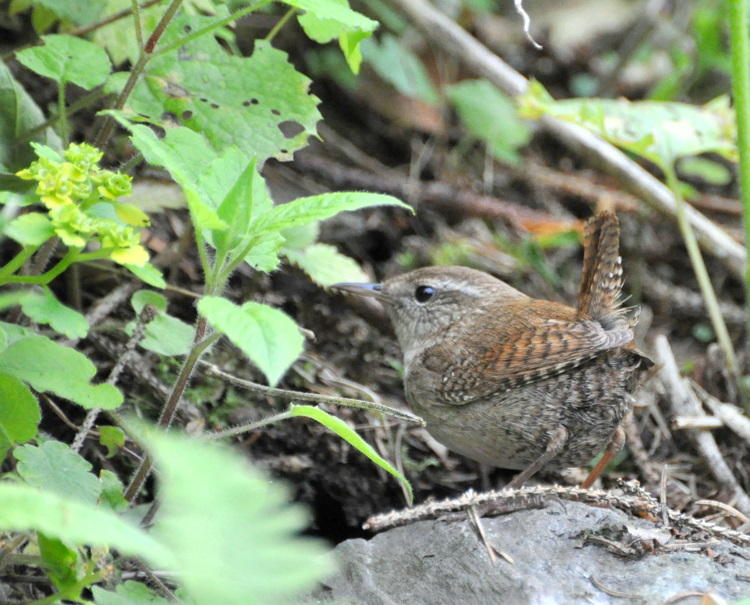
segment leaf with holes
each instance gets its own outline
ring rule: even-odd
[[[317,108],[319,100],[308,92],[310,80],[295,70],[285,53],[263,40],[256,40],[253,53],[249,58],[229,55],[211,35],[204,35],[150,61],[147,72],[133,91],[125,108],[127,115],[140,115],[169,126],[180,124],[204,134],[215,150],[222,151],[233,144],[250,157],[256,156],[260,167],[269,156],[282,160],[290,160],[294,151],[304,146],[309,136],[316,136],[316,124],[322,118]],[[164,47],[216,20],[206,18],[181,16],[176,18],[167,29],[160,45]]]

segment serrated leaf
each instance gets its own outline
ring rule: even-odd
[[[82,314],[64,305],[57,300],[50,290],[45,288],[42,296],[36,296],[26,299],[22,304],[23,313],[37,323],[49,325],[53,330],[66,336],[71,339],[83,338],[87,335],[89,327],[88,323]]]
[[[271,232],[255,238],[255,244],[244,258],[245,262],[251,267],[260,271],[270,272],[276,269],[280,263],[279,254],[281,249],[285,242],[284,236],[276,232]]]
[[[242,350],[265,375],[270,385],[275,385],[302,352],[304,340],[297,325],[286,314],[269,306],[253,302],[247,302],[241,308],[224,298],[208,296],[198,302],[198,310],[209,322],[215,330],[227,336],[232,343]]]
[[[38,402],[27,386],[17,378],[9,375],[0,373],[0,460],[4,459],[5,454],[9,448],[15,445],[24,443],[36,436],[41,418],[41,414]]]
[[[0,352],[0,372],[8,374],[28,383],[34,389],[41,392],[51,392],[71,400],[88,409],[97,408],[114,409],[120,406],[123,400],[122,394],[113,386],[109,384],[90,385],[90,381],[96,373],[96,368],[85,356],[74,350],[60,345],[43,336],[30,336],[16,341]]]
[[[381,206],[397,206],[412,211],[411,207],[392,196],[381,194],[354,192],[334,192],[299,199],[276,206],[253,221],[252,230],[256,232],[271,231],[278,231],[317,220],[322,220],[344,211],[353,211],[368,207]]]
[[[310,80],[295,70],[284,53],[263,40],[256,40],[251,57],[239,57],[228,54],[212,35],[204,35],[183,45],[178,49],[153,58],[149,63],[148,69],[128,99],[125,110],[128,115],[142,115],[160,124],[165,114],[178,123],[203,134],[215,150],[220,151],[234,145],[249,157],[256,156],[260,166],[270,157],[289,161],[294,151],[306,145],[307,137],[316,135],[316,124],[322,118],[317,109],[319,100],[308,92]],[[165,33],[160,45],[165,46],[182,39],[186,26],[193,31],[212,23],[215,19],[181,15],[174,19]]]
[[[317,284],[323,287],[331,286],[336,283],[345,282],[360,283],[370,281],[369,277],[353,259],[342,254],[333,246],[320,243],[309,246],[303,250],[285,248],[282,252],[290,262],[301,269]]]
[[[41,75],[63,83],[73,83],[85,89],[90,90],[104,83],[109,75],[111,67],[107,54],[101,47],[89,41],[67,35],[46,35],[42,39],[45,44],[22,50],[15,55],[18,61],[31,70]]]
[[[145,349],[150,350],[162,355],[173,356],[186,354],[192,348],[195,330],[192,326],[166,313],[167,301],[161,294],[148,290],[141,290],[133,295],[131,302],[136,314],[140,314],[146,304],[152,304],[160,311],[148,324],[145,329],[144,337],[138,344]],[[129,336],[133,334],[135,322],[130,322],[124,329]]]
[[[156,566],[171,566],[175,562],[170,552],[142,529],[123,520],[112,511],[74,499],[63,497],[51,491],[42,491],[27,485],[0,481],[0,529],[8,531],[21,531],[36,530],[50,537],[55,537],[69,544],[100,546],[106,545],[116,549],[123,555],[141,556]]]
[[[91,471],[92,465],[62,442],[51,440],[43,443],[38,447],[31,445],[26,445],[15,448],[13,455],[18,460],[17,469],[20,476],[32,487],[43,488],[64,497],[92,504],[97,502],[101,489],[100,481]]]
[[[159,518],[152,531],[154,536],[170,546],[176,557],[180,580],[193,603],[220,603],[224,605],[247,605],[250,595],[253,605],[282,605],[296,603],[301,592],[310,589],[333,568],[332,559],[321,542],[299,536],[308,519],[308,514],[300,505],[288,503],[289,491],[277,481],[271,481],[234,452],[208,444],[164,434],[153,434],[146,440],[161,474],[159,489],[162,506]]]
[[[54,227],[46,215],[38,212],[31,212],[22,215],[13,220],[5,227],[4,234],[25,246],[40,246],[46,241],[55,235]]]
[[[531,130],[525,122],[518,117],[515,103],[486,80],[468,80],[448,87],[447,94],[457,110],[462,122],[470,133],[487,144],[490,151],[496,159],[514,165],[521,161],[517,150],[527,144],[531,136]]]
[[[227,226],[218,216],[210,204],[211,197],[200,183],[202,176],[219,156],[209,148],[203,137],[187,128],[170,128],[163,139],[159,139],[151,129],[145,126],[133,124],[124,119],[121,115],[113,113],[117,120],[130,131],[133,144],[143,153],[144,157],[150,164],[166,168],[178,184],[183,188],[194,225],[196,229],[223,229]]]
[[[322,424],[334,432],[379,466],[398,479],[407,488],[409,495],[409,503],[413,502],[413,494],[411,486],[404,476],[400,473],[389,463],[379,455],[376,451],[342,420],[317,407],[304,405],[291,405],[291,415],[308,417]]]

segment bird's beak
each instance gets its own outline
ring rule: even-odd
[[[372,297],[382,300],[386,297],[382,290],[382,284],[378,283],[369,284],[347,283],[339,283],[331,286],[332,288],[340,290],[361,296]]]

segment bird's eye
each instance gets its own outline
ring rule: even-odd
[[[415,298],[417,302],[424,303],[428,301],[433,297],[436,292],[434,288],[429,286],[421,285],[416,288],[415,293]]]

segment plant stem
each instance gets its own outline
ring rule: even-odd
[[[681,193],[678,180],[673,165],[664,162],[662,166],[666,177],[666,183],[674,195],[677,202],[677,221],[704,300],[719,344],[724,354],[727,367],[739,385],[739,368],[736,356],[727,328],[720,310],[718,300],[714,290],[694,232],[688,220],[685,208],[685,202]]]
[[[38,248],[36,247],[24,247],[19,253],[4,266],[0,270],[0,280],[10,275],[23,266],[28,259],[35,253]]]
[[[743,210],[743,218],[746,249],[750,249],[750,147],[750,77],[750,51],[748,41],[748,0],[729,0],[729,8],[728,15],[731,44],[732,76],[734,103],[737,131],[739,159],[739,184]],[[745,295],[748,318],[746,341],[747,352],[750,357],[750,261],[745,266]]]
[[[221,336],[218,332],[205,338],[208,323],[204,317],[199,316],[196,325],[193,347],[185,360],[160,417],[157,425],[162,429],[166,429],[170,426],[182,396],[197,363],[202,353]],[[137,496],[140,489],[150,473],[153,464],[150,456],[145,456],[124,494],[125,498],[132,504]]]
[[[281,29],[288,21],[298,10],[296,7],[290,7],[287,11],[281,18],[274,26],[268,34],[264,40],[271,42],[277,34]]]

